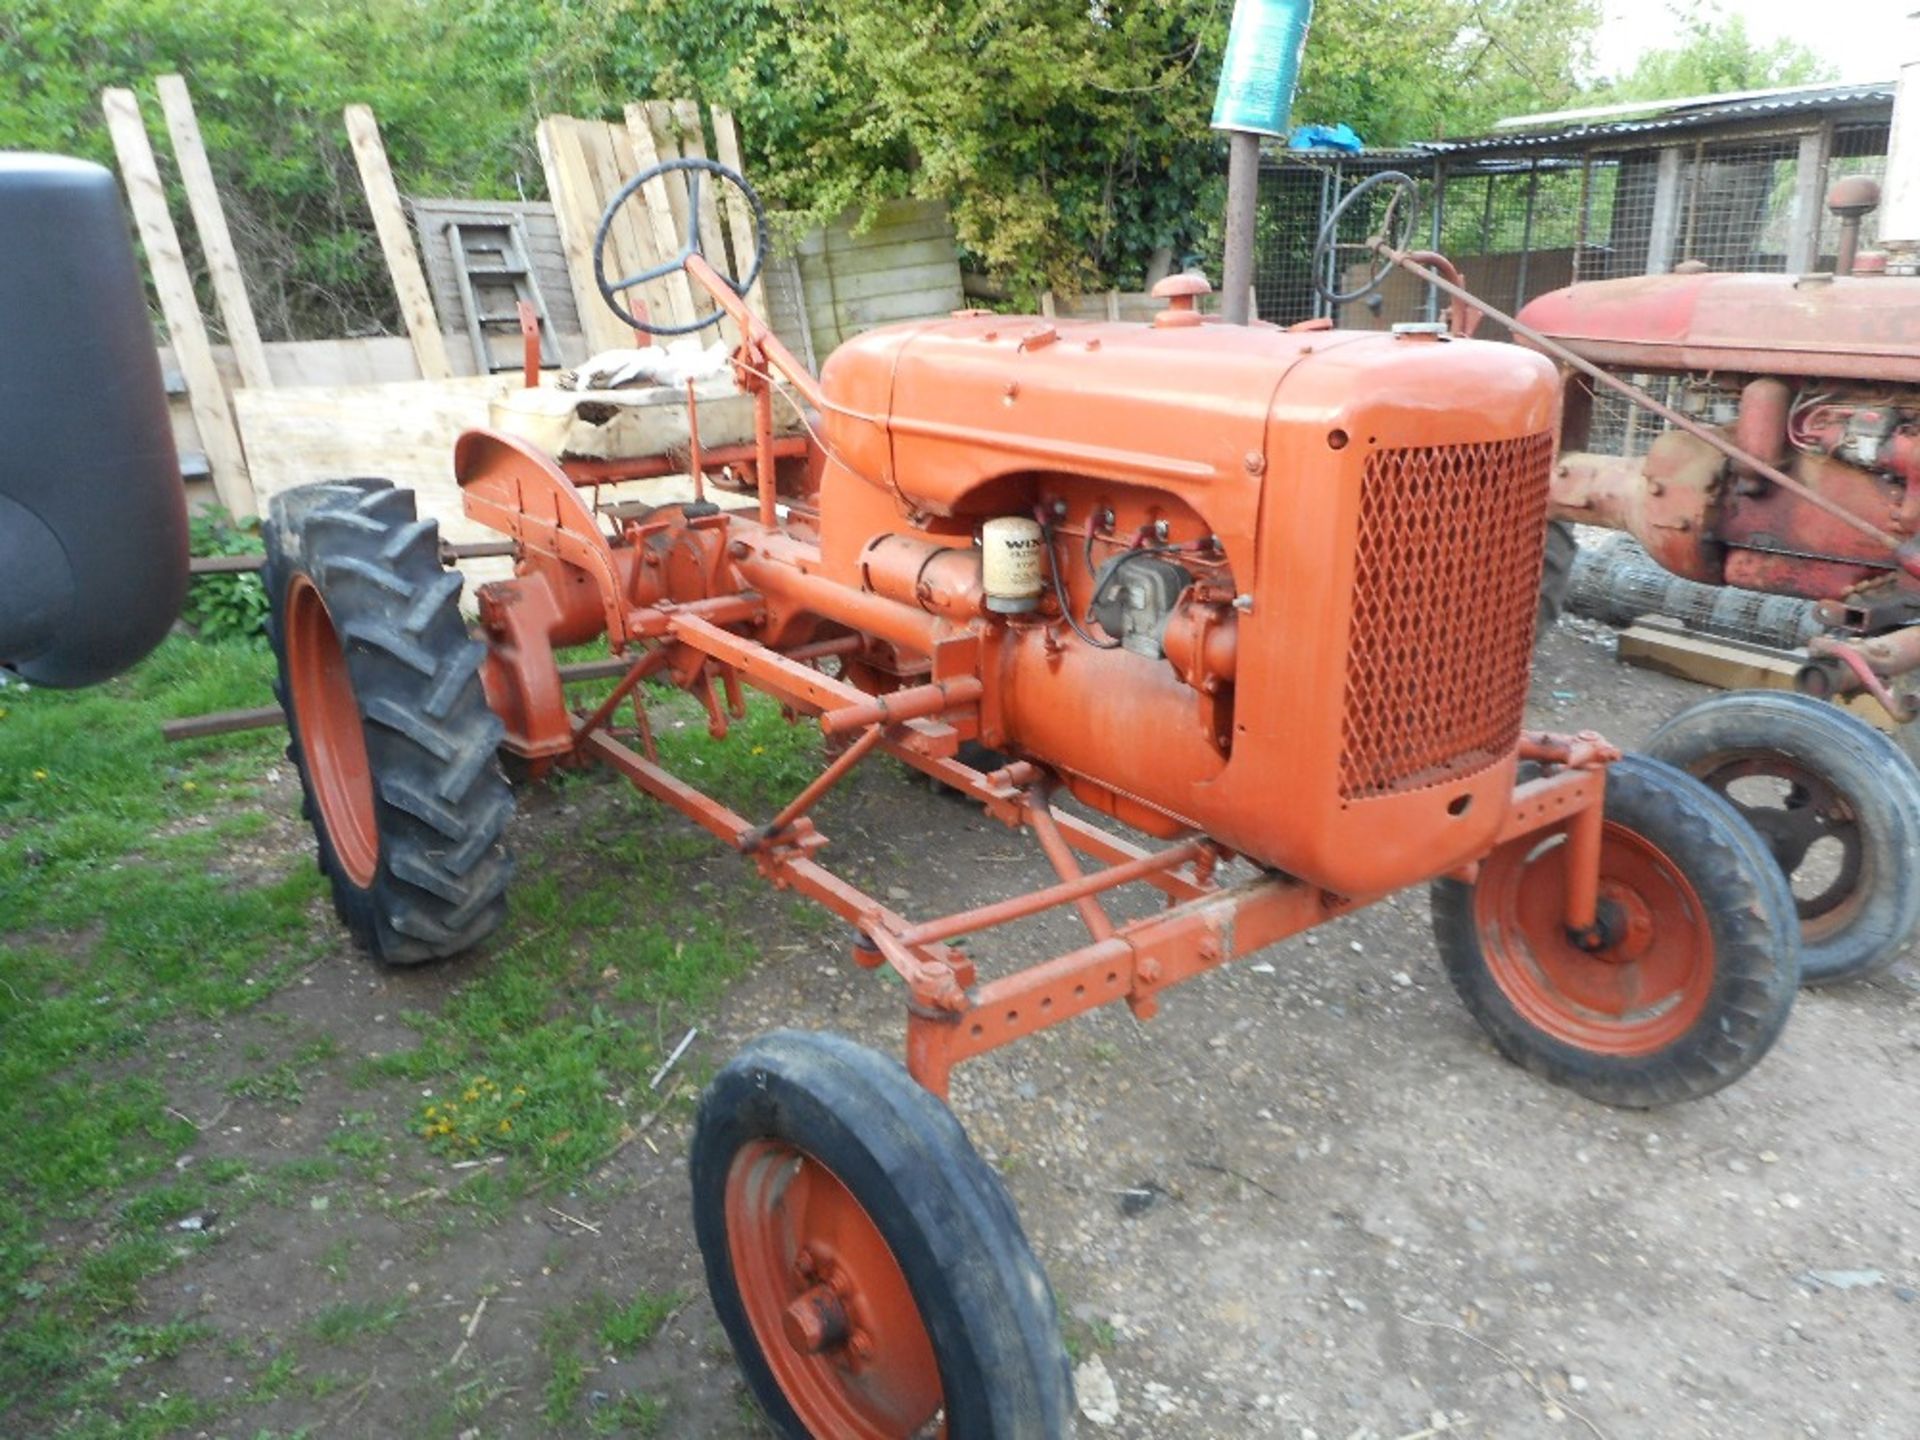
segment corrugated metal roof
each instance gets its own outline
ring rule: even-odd
[[[1413,148],[1429,154],[1454,154],[1561,146],[1611,138],[1701,130],[1738,122],[1851,109],[1890,108],[1894,97],[1893,82],[1841,85],[1814,90],[1798,88],[1772,96],[1750,98],[1734,102],[1696,104],[1656,113],[1641,119],[1568,126],[1532,131],[1515,131],[1416,143]]]

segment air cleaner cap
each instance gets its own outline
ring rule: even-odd
[[[1153,297],[1168,300],[1168,306],[1154,315],[1153,324],[1157,327],[1185,327],[1201,324],[1204,320],[1197,307],[1199,297],[1212,293],[1212,288],[1205,276],[1196,272],[1170,274],[1155,284],[1150,292]]]

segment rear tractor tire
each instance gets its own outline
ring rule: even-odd
[[[1885,969],[1900,956],[1920,923],[1920,778],[1895,741],[1850,713],[1805,695],[1757,691],[1723,693],[1686,708],[1663,724],[1647,742],[1647,752],[1689,773],[1730,802],[1759,835],[1788,879],[1798,916],[1803,948],[1803,984],[1818,985],[1863,978]]]
[[[501,841],[514,804],[495,757],[503,726],[486,704],[478,673],[486,647],[470,637],[457,607],[462,578],[440,564],[437,523],[417,519],[413,495],[382,480],[352,480],[301,487],[274,498],[265,528],[269,631],[278,664],[277,692],[292,736],[288,754],[296,767],[337,912],[358,943],[383,962],[412,965],[472,949],[502,923],[511,863]]]
[[[1783,1029],[1799,984],[1799,928],[1787,882],[1762,843],[1728,803],[1692,778],[1657,760],[1631,754],[1608,768],[1601,861],[1602,948],[1591,952],[1574,943],[1564,925],[1564,834],[1517,837],[1486,857],[1473,884],[1442,879],[1431,888],[1433,927],[1442,959],[1463,1002],[1507,1059],[1591,1099],[1626,1108],[1648,1108],[1709,1095],[1739,1078],[1765,1054]]]
[[[899,1064],[836,1035],[782,1031],[759,1038],[719,1072],[701,1100],[691,1154],[693,1216],[713,1304],[753,1394],[777,1433],[792,1440],[899,1440],[937,1434],[953,1440],[1048,1440],[1071,1433],[1072,1383],[1052,1293],[1022,1231],[1010,1197],[946,1106],[916,1084]]]
[[[1547,527],[1541,584],[1538,598],[1536,638],[1552,628],[1564,610],[1571,583],[1573,567],[1579,553],[1579,545],[1572,526],[1564,521],[1550,521]]]

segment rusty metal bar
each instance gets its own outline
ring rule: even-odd
[[[264,567],[265,559],[264,555],[244,554],[240,555],[215,555],[190,557],[188,572],[192,575],[243,573],[258,571]]]
[[[757,849],[779,838],[780,834],[806,813],[870,753],[883,737],[883,727],[876,725],[866,731],[835,759],[767,824],[746,848]]]
[[[1051,787],[1043,782],[1029,790],[1027,820],[1042,850],[1063,882],[1075,882],[1085,875],[1071,847],[1062,835],[1051,810],[1049,791]],[[1092,938],[1097,941],[1110,938],[1115,931],[1111,921],[1094,896],[1087,895],[1074,902]]]
[[[575,730],[576,747],[587,737],[604,726],[621,703],[641,682],[664,667],[668,652],[662,647],[647,652],[630,665],[625,675],[589,716]]]
[[[1596,948],[1599,938],[1598,915],[1604,812],[1601,803],[1589,803],[1574,814],[1567,826],[1565,852],[1566,877],[1565,922],[1569,931],[1584,948]]]
[[[208,713],[163,722],[161,729],[164,741],[175,742],[284,724],[284,713],[278,705]],[[608,658],[559,666],[560,679],[565,685],[625,675],[632,663],[624,659]]]
[[[1131,923],[1114,936],[988,982],[971,992],[971,1005],[961,1013],[908,1012],[907,1065],[915,1080],[937,1094],[944,1094],[953,1065],[1124,997],[1143,1019],[1157,1006],[1157,993],[1313,926],[1351,907],[1286,876],[1264,876]]]
[[[689,452],[688,463],[695,503],[704,502],[704,480],[702,451],[697,414],[698,407],[693,383],[690,379],[686,385],[689,436],[688,445]]]
[[[976,677],[959,677],[894,691],[883,695],[862,698],[859,702],[824,713],[819,719],[823,733],[831,735],[875,724],[895,724],[977,702],[984,692],[983,683]]]
[[[897,759],[957,791],[992,807],[1006,798],[996,794],[986,774],[956,760],[931,755],[888,740],[886,749]],[[1065,839],[1079,852],[1107,865],[1126,863],[1153,853],[1131,842],[1069,814],[1054,812],[1053,819]],[[1216,887],[1173,874],[1161,873],[1144,876],[1146,883],[1160,890],[1176,902],[1184,902],[1211,892]]]
[[[562,463],[561,468],[570,480],[579,488],[618,482],[658,478],[683,473],[684,465],[673,453],[626,459],[571,459]],[[756,449],[750,442],[735,445],[704,447],[702,455],[706,465],[719,468],[756,460]],[[806,436],[779,436],[773,440],[773,453],[779,459],[805,456],[808,442]]]
[[[709,292],[716,305],[733,319],[743,340],[743,347],[749,346],[765,358],[801,395],[816,410],[830,409],[818,381],[788,349],[763,319],[756,315],[726,279],[718,274],[701,254],[688,256],[684,267],[687,274]]]
[[[161,727],[163,737],[168,743],[272,726],[284,723],[284,713],[278,705],[217,712],[167,721]]]
[[[1167,870],[1200,858],[1208,850],[1209,842],[1195,838],[1128,862],[1067,882],[916,925],[896,938],[908,946],[929,944],[997,926],[1145,878],[1150,873]]]
[[[1898,538],[1765,461],[1747,453],[1712,430],[1590,362],[1564,346],[1449,281],[1407,253],[1381,242],[1376,252],[1419,278],[1494,318],[1547,353],[1601,385],[1691,435],[1826,514],[1884,545],[1905,573],[1920,579],[1920,550],[1908,551]]]
[[[850,634],[807,643],[777,652],[790,660],[803,662],[854,653],[864,647],[865,636]]]
[[[748,680],[778,696],[815,710],[854,706],[867,698],[866,692],[767,647],[750,638],[732,633],[707,619],[682,612],[671,613],[666,630],[673,638],[741,672]]]
[[[188,573],[193,576],[258,572],[265,568],[266,558],[260,554],[191,556]],[[459,543],[442,542],[439,548],[443,564],[463,559],[514,556],[518,553],[518,543],[510,540]]]
[[[643,791],[687,817],[732,848],[741,849],[744,838],[754,830],[750,821],[661,767],[647,760],[603,730],[584,735],[580,749],[616,769]]]

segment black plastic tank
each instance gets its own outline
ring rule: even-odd
[[[101,166],[61,156],[0,152],[0,665],[33,683],[65,687],[102,681],[139,660],[158,644],[178,616],[189,578],[184,495],[155,342],[128,225],[114,177]]]

